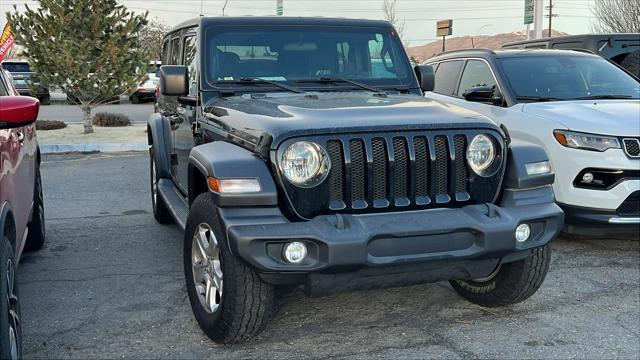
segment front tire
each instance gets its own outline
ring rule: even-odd
[[[0,236],[0,345],[0,359],[22,359],[22,336],[20,316],[20,305],[18,299],[18,288],[16,282],[16,262],[14,256],[14,249],[6,235],[3,232]]]
[[[449,282],[459,295],[471,302],[487,307],[496,307],[509,305],[521,302],[533,295],[541,286],[549,269],[551,250],[549,244],[541,247],[533,249],[527,258],[514,262],[502,264],[491,274],[487,278],[471,280],[454,280]]]
[[[157,165],[155,161],[154,152],[153,146],[150,149],[150,184],[151,192],[152,208],[154,217],[158,223],[163,224],[170,224],[174,222],[174,221],[163,198],[160,195],[158,189],[158,183],[160,178],[157,172]]]
[[[41,249],[45,241],[45,218],[41,177],[39,167],[36,171],[36,176],[34,190],[34,200],[32,218],[31,222],[28,225],[28,233],[24,248],[25,251],[29,252]]]
[[[50,95],[46,95],[44,96],[43,96],[39,99],[42,106],[43,105],[50,105]]]
[[[212,194],[205,193],[198,196],[192,204],[186,226],[183,252],[184,268],[188,294],[193,313],[199,326],[209,338],[219,343],[237,343],[248,339],[258,334],[263,330],[275,311],[275,301],[274,288],[263,281],[255,271],[230,252],[225,235],[217,215],[217,211]]]

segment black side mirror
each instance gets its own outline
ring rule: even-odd
[[[414,68],[420,87],[423,92],[433,91],[435,87],[435,73],[433,67],[430,65],[418,65]]]
[[[496,93],[496,88],[493,86],[480,86],[478,87],[474,87],[466,90],[463,94],[464,99],[468,101],[475,102],[480,102],[487,103],[498,104],[502,101],[502,97]]]
[[[188,94],[188,80],[189,82],[188,70],[186,66],[170,65],[163,65],[160,69],[160,91],[162,95],[169,96],[184,96]]]

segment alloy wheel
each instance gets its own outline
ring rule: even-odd
[[[209,225],[204,222],[198,225],[193,237],[192,244],[191,258],[193,278],[197,294],[201,304],[207,313],[212,314],[218,310],[222,300],[223,282],[223,277],[219,243],[214,233]]]

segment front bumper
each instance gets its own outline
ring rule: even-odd
[[[598,208],[589,208],[573,206],[565,204],[559,204],[565,213],[566,217],[566,221],[563,231],[574,234],[591,235],[626,234],[630,234],[637,233],[640,226],[640,215],[628,216],[618,215],[618,211]]]
[[[220,216],[226,229],[230,250],[254,267],[272,282],[278,282],[277,274],[305,274],[323,272],[347,272],[363,268],[383,268],[393,265],[410,265],[441,264],[440,269],[448,263],[461,262],[463,268],[469,264],[464,261],[491,260],[495,263],[482,276],[494,269],[497,260],[508,262],[527,256],[530,249],[548,244],[561,230],[564,219],[562,211],[553,201],[553,193],[550,185],[536,189],[523,191],[505,191],[501,206],[491,204],[471,205],[457,209],[442,209],[359,215],[333,215],[319,216],[307,222],[290,222],[278,211],[266,209],[220,209]],[[308,255],[301,264],[288,264],[283,259],[282,253],[285,244],[292,241],[301,241],[307,245]],[[521,244],[516,241],[514,235],[516,227],[522,223],[529,223],[532,229],[530,238]],[[453,278],[452,274],[442,274],[436,279],[441,280]],[[477,276],[471,268],[461,272]]]

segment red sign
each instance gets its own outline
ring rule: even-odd
[[[11,32],[11,28],[8,23],[4,27],[3,31],[0,35],[0,61],[2,61],[7,54],[15,43]]]

